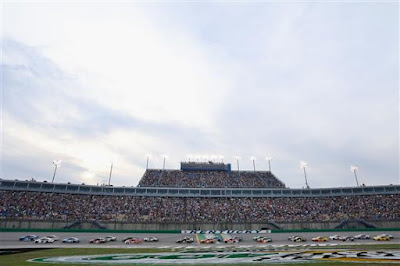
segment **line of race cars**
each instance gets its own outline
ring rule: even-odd
[[[52,243],[61,239],[57,236],[53,235],[49,235],[42,237],[35,235],[27,235],[22,237],[18,239],[25,242],[32,241],[35,243]],[[124,244],[139,244],[143,242],[158,242],[159,240],[158,238],[153,236],[141,238],[132,236],[121,239]],[[108,236],[104,237],[94,238],[90,240],[89,239],[89,243],[94,244],[100,244],[115,241],[118,239],[114,236]],[[65,243],[80,243],[79,238],[75,237],[67,237],[60,242]],[[190,243],[194,242],[193,238],[185,236],[181,238],[176,241],[178,243]]]
[[[228,234],[197,234],[196,237],[199,244],[210,244],[220,242],[231,244],[242,242],[243,238],[239,236],[232,236]],[[318,236],[311,239],[314,242],[326,242],[330,240],[344,241],[365,240],[371,239],[370,235],[362,234],[352,236],[345,236],[335,235],[327,237],[328,236]],[[52,235],[41,237],[34,235],[25,235],[18,240],[23,241],[34,241],[34,243],[52,243],[61,239],[58,236]],[[143,242],[159,242],[158,238],[153,236],[141,238],[133,236],[122,238],[123,244],[140,244]],[[98,244],[116,241],[118,240],[115,236],[108,236],[104,237],[94,238],[88,242],[92,244]],[[375,241],[388,241],[394,238],[393,235],[385,234],[384,233],[371,238]],[[264,243],[273,242],[272,238],[260,235],[253,237],[253,241],[259,243]],[[175,243],[194,243],[194,238],[189,236],[185,236],[178,239]],[[288,237],[288,240],[295,242],[306,242],[307,240],[305,237],[297,235]],[[60,242],[65,243],[78,243],[81,241],[76,237],[67,237]]]

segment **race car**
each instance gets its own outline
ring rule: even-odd
[[[318,236],[314,238],[312,238],[313,243],[314,242],[324,242],[328,241],[328,237],[322,236]]]
[[[39,238],[39,236],[33,235],[28,235],[24,236],[18,239],[21,241],[34,241]]]
[[[272,239],[268,237],[259,237],[256,241],[256,242],[261,243],[265,243],[272,242]]]
[[[94,238],[96,239],[91,239],[89,242],[89,243],[96,244],[106,243],[106,239],[104,238]]]
[[[158,242],[159,239],[156,237],[150,236],[152,237],[147,237],[143,238],[143,241],[148,242]]]
[[[125,244],[140,244],[142,243],[142,239],[135,237],[131,237],[124,241]]]
[[[337,240],[346,241],[353,241],[356,239],[354,237],[346,236],[339,236],[341,237]]]
[[[216,243],[216,239],[214,238],[208,238],[200,240],[200,243],[207,244],[212,243]]]
[[[80,242],[78,238],[74,237],[69,237],[64,239],[63,238],[62,243],[78,243]]]
[[[239,236],[233,236],[233,238],[238,240],[238,242],[242,242],[243,241],[243,237]]]
[[[234,237],[227,237],[229,238],[225,238],[224,241],[224,242],[228,244],[239,243],[239,239],[238,239]]]
[[[357,239],[363,240],[370,239],[370,236],[365,234],[357,234],[359,235],[355,235],[354,238]]]
[[[291,241],[294,242],[305,242],[306,240],[306,238],[305,237],[294,235],[296,236],[292,236],[287,239]]]
[[[381,234],[377,236],[381,236],[390,237],[388,238],[392,239],[395,237],[393,235],[387,234]]]
[[[184,237],[183,237],[177,240],[176,243],[193,243],[194,241],[194,239],[192,237],[186,236]]]
[[[126,242],[125,241],[136,237],[130,236],[128,237],[126,237],[122,239],[122,242]]]
[[[45,237],[53,239],[55,241],[57,241],[61,238],[55,235],[47,235],[49,236],[45,236]]]
[[[380,235],[373,237],[373,240],[378,241],[390,241],[390,237],[388,236],[383,235]]]
[[[116,237],[114,236],[107,236],[103,238],[107,241],[105,242],[116,241]]]
[[[55,241],[51,238],[46,237],[42,237],[37,239],[33,242],[36,243],[52,243]]]
[[[256,243],[258,239],[264,237],[262,236],[255,236],[254,238],[253,236],[253,241],[256,241]]]
[[[342,237],[338,235],[332,235],[334,236],[329,236],[329,239],[332,240],[342,240],[340,238]]]

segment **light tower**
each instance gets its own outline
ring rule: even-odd
[[[235,158],[237,164],[237,168],[238,172],[240,171],[239,168],[239,163],[240,157],[238,156],[233,157]]]
[[[165,163],[167,157],[168,159],[168,156],[166,155],[162,155],[163,159],[163,170],[165,170]]]
[[[305,179],[307,189],[308,188],[309,188],[308,182],[307,179],[306,169],[308,166],[308,164],[304,161],[300,161],[300,165],[302,169],[303,168]]]
[[[55,160],[52,162],[55,166],[55,168],[52,180],[52,184],[54,181],[55,177],[58,166],[61,164],[61,160]]]
[[[113,161],[111,164],[109,176],[108,186],[110,186],[111,179],[113,167]]]
[[[268,156],[266,158],[267,162],[268,160],[269,172],[271,172],[271,162],[272,158]]]
[[[146,154],[146,171],[148,169],[149,161],[149,160],[151,157],[151,155],[150,154]]]
[[[351,165],[350,169],[353,173],[354,171],[355,180],[358,187],[359,185],[359,184],[357,176],[358,166],[356,165]]]
[[[254,173],[256,171],[255,166],[255,161],[256,159],[253,155],[251,158],[250,156],[250,160],[252,160],[253,166]]]

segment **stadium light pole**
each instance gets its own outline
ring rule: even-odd
[[[163,155],[163,170],[165,170],[165,163],[167,157],[168,159],[167,155]]]
[[[256,171],[255,166],[255,162],[256,158],[253,156],[249,159],[252,160],[253,164],[253,168],[254,172]]]
[[[238,156],[233,157],[235,158],[237,164],[237,168],[238,172],[240,171],[239,168],[239,161],[240,157]]]
[[[266,157],[266,159],[268,162],[269,168],[269,172],[271,172],[271,162],[272,158],[270,157]]]
[[[113,163],[111,163],[110,172],[109,177],[108,186],[110,186],[111,179],[113,166]]]
[[[61,164],[61,160],[55,160],[52,162],[55,166],[54,173],[53,175],[52,182],[53,184],[55,177],[58,166]]]
[[[353,173],[354,171],[355,180],[358,187],[359,185],[358,179],[357,177],[357,173],[356,173],[358,170],[358,166],[356,165],[351,165],[350,169]]]
[[[149,161],[149,160],[151,156],[152,155],[148,154],[146,156],[146,171],[148,169]]]
[[[221,155],[219,157],[221,161],[221,163],[224,163],[224,157],[225,156]]]
[[[303,168],[304,173],[305,177],[306,187],[309,188],[308,182],[307,179],[306,169],[308,166],[308,164],[304,161],[300,161],[300,165],[302,169]]]

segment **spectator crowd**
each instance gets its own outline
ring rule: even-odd
[[[224,171],[192,171],[170,170],[152,170],[146,170],[138,186],[145,187],[185,187],[193,188],[197,187],[212,188],[221,188],[225,187],[238,188],[238,187],[245,188],[261,188],[284,187],[286,186],[269,171],[234,171],[230,172]]]
[[[333,221],[348,219],[400,219],[400,194],[384,195],[352,196],[324,197],[265,198],[200,198],[150,197],[116,196],[84,195],[38,192],[0,191],[0,218],[71,221],[76,220],[116,221],[133,222],[265,222]]]

